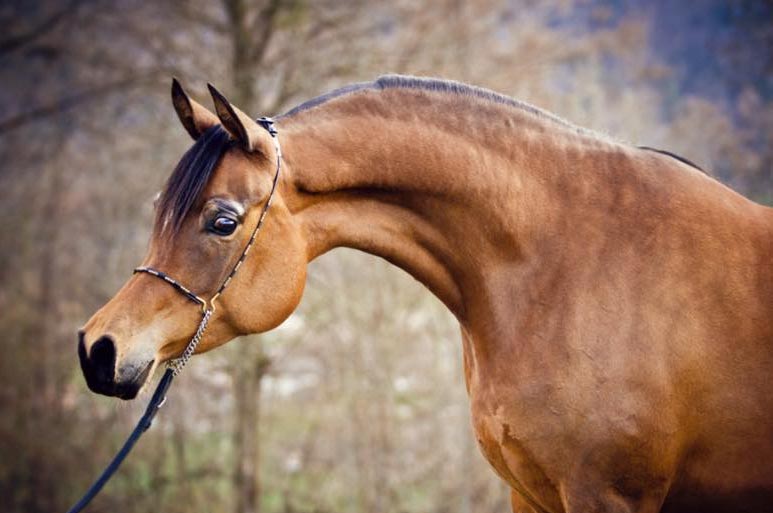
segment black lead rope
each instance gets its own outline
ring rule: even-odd
[[[163,376],[159,382],[144,413],[122,447],[102,473],[82,497],[67,513],[80,513],[101,490],[118,469],[142,434],[149,429],[154,418],[165,401],[167,392],[174,378],[182,369],[193,354],[205,331],[211,316],[215,310],[215,302],[226,288],[246,258],[262,226],[277,187],[282,157],[276,129],[272,118],[262,117],[256,121],[268,131],[274,143],[276,154],[276,169],[269,195],[256,225],[241,255],[226,278],[209,301],[195,294],[189,289],[165,273],[146,266],[136,268],[133,273],[146,273],[161,279],[189,299],[202,307],[202,318],[194,335],[179,358],[170,362]]]
[[[142,434],[151,426],[153,420],[166,398],[166,393],[170,386],[175,375],[173,368],[168,368],[159,382],[148,406],[137,424],[121,448],[99,477],[92,485],[83,496],[67,513],[74,513],[81,512],[101,490],[120,466]]]

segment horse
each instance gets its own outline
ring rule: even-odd
[[[159,198],[150,243],[142,265],[161,270],[202,297],[212,297],[239,258],[271,194],[276,162],[282,167],[270,211],[256,243],[227,290],[220,297],[197,353],[209,351],[240,335],[264,332],[284,322],[301,300],[309,261],[336,247],[354,248],[383,258],[411,274],[443,302],[459,322],[471,418],[480,450],[511,490],[512,510],[519,513],[769,511],[773,506],[773,396],[769,388],[773,362],[773,209],[751,202],[675,155],[622,143],[574,125],[540,109],[485,89],[437,79],[386,75],[374,81],[347,86],[301,104],[274,120],[282,153],[267,130],[211,87],[215,113],[190,98],[175,79],[172,88],[172,102],[184,128],[195,141],[171,174]],[[176,290],[145,272],[134,275],[79,331],[78,351],[88,386],[97,393],[132,399],[158,365],[178,356],[195,330],[201,313]]]

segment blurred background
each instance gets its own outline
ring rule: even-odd
[[[684,155],[736,190],[762,203],[773,203],[773,4],[768,0],[475,0],[366,2],[359,0],[138,0],[4,1],[0,5],[0,272],[0,494],[4,512],[63,512],[87,487],[127,435],[149,396],[129,404],[89,393],[76,359],[76,329],[119,288],[143,255],[151,226],[153,197],[190,142],[168,100],[170,79],[174,74],[202,102],[210,80],[244,110],[256,116],[281,113],[301,101],[350,82],[369,80],[388,72],[445,77],[484,86],[550,110],[574,122],[629,142],[664,148]],[[302,307],[280,328],[264,336],[242,338],[192,361],[175,385],[159,419],[89,512],[216,511],[240,513],[319,512],[509,512],[508,493],[477,450],[469,425],[458,325],[442,305],[409,276],[373,257],[339,249],[313,262]]]

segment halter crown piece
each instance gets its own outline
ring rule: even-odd
[[[135,268],[133,273],[146,273],[161,279],[190,300],[200,305],[202,309],[202,317],[195,333],[179,357],[169,362],[166,371],[159,382],[143,415],[122,447],[110,463],[78,502],[67,513],[77,513],[82,511],[99,492],[115,472],[131,450],[139,438],[151,425],[153,419],[166,399],[166,393],[172,381],[181,371],[194,353],[205,332],[210,319],[215,310],[216,301],[230,283],[245,260],[256,239],[271,205],[278,182],[281,166],[282,156],[277,131],[272,118],[262,117],[256,120],[270,135],[274,145],[276,154],[276,166],[271,188],[256,225],[239,258],[227,276],[211,298],[207,300],[198,295],[164,272],[145,266]]]

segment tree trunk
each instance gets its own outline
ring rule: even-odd
[[[260,509],[260,487],[259,464],[260,449],[258,433],[260,410],[260,398],[262,381],[270,363],[263,351],[259,340],[253,340],[244,345],[243,352],[235,353],[233,370],[235,415],[234,435],[235,459],[236,513],[258,513]]]
[[[263,351],[261,340],[255,336],[249,343],[242,345],[242,351],[234,354],[232,365],[233,370],[235,409],[234,434],[235,460],[236,513],[258,513],[260,509],[259,440],[260,400],[262,380],[271,362]],[[269,0],[256,7],[253,3],[242,0],[223,0],[229,22],[232,47],[232,70],[233,92],[228,94],[232,102],[246,112],[253,114],[259,102],[255,85],[256,75],[270,41],[280,4],[280,0]]]

